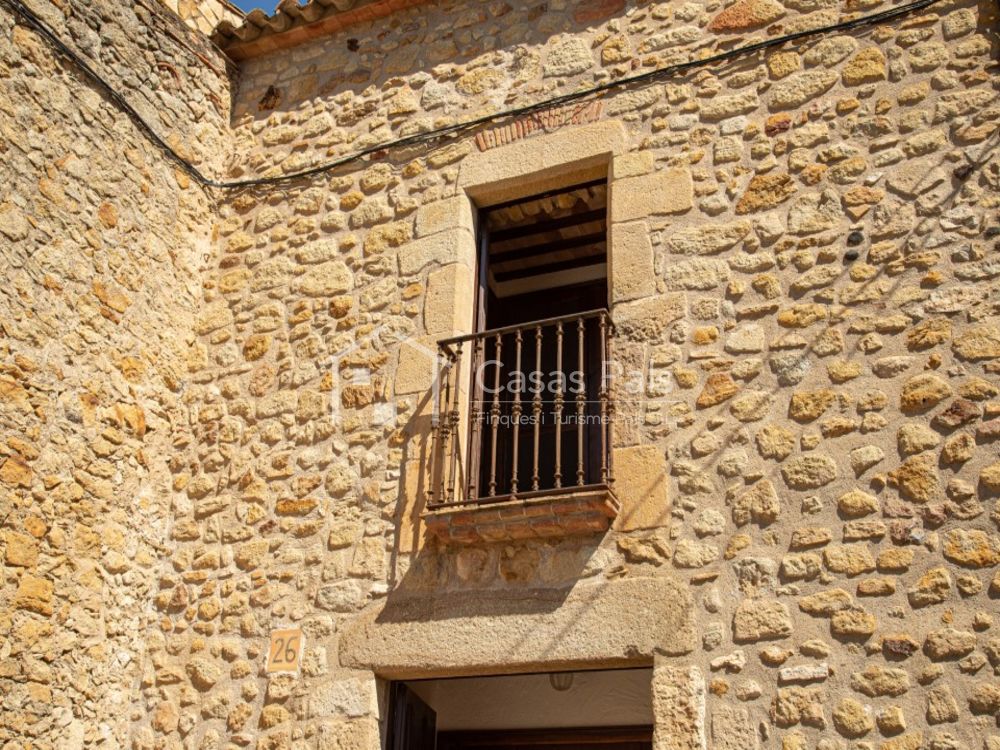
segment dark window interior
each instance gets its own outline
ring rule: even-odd
[[[480,328],[489,329],[606,307],[608,298],[607,279],[607,188],[605,180],[480,209],[480,228],[486,290],[485,315]]]
[[[477,495],[481,500],[506,499],[515,493],[515,477],[517,494],[595,484],[601,481],[599,402],[602,344],[598,318],[588,318],[581,325],[574,319],[558,323],[524,327],[520,332],[520,369],[518,365],[518,331],[501,334],[499,357],[495,336],[488,337],[478,357],[503,363],[482,369],[487,389],[499,382],[503,390],[495,395],[473,386],[478,406],[484,416],[478,444],[471,453],[479,458]],[[607,186],[603,180],[480,209],[480,284],[477,327],[481,331],[516,326],[606,308],[608,297],[607,268]],[[527,383],[518,395],[511,386],[514,371],[539,374],[543,385],[541,411],[536,417],[535,396]],[[562,419],[556,418],[560,371],[565,374]],[[571,389],[585,392],[584,419],[578,419],[576,395]],[[535,422],[539,422],[537,478],[535,472]],[[521,409],[520,425],[514,427],[518,396]],[[585,424],[582,434],[582,463],[578,423]],[[501,419],[491,420],[497,408]]]

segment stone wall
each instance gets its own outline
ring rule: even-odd
[[[0,269],[0,557],[0,746],[26,748],[128,747],[131,697],[146,666],[146,623],[170,516],[170,458],[173,424],[184,421],[191,324],[201,297],[199,273],[211,255],[212,199],[169,161],[76,68],[55,57],[47,43],[0,6]],[[138,108],[154,127],[203,170],[213,171],[215,156],[225,151],[229,108],[227,75],[221,57],[154,3],[31,3],[32,8]]]
[[[404,338],[426,342],[469,325],[460,291],[470,283],[467,177],[483,159],[472,136],[390,152],[305,185],[238,196],[223,208],[219,259],[200,328],[205,355],[192,439],[197,455],[180,472],[191,506],[176,522],[175,588],[161,597],[187,607],[162,613],[188,633],[188,670],[209,674],[210,733],[326,747],[372,746],[378,696],[371,672],[427,676],[456,669],[423,644],[423,618],[407,613],[424,598],[460,618],[473,609],[485,623],[482,646],[439,630],[470,650],[468,662],[489,661],[487,643],[516,631],[515,617],[474,607],[482,593],[514,602],[519,592],[598,586],[604,579],[666,576],[681,581],[693,598],[697,649],[657,661],[658,747],[847,746],[975,748],[995,740],[997,641],[991,630],[997,582],[997,293],[995,19],[989,4],[946,3],[889,24],[813,40],[604,97],[604,120],[624,129],[624,146],[609,159],[617,356],[668,386],[620,409],[620,492],[630,514],[655,522],[623,524],[603,538],[443,549],[420,544],[417,499],[426,467],[426,383],[414,378]],[[820,27],[886,5],[753,1],[726,8],[696,3],[559,5],[539,8],[441,3],[244,64],[232,176],[281,175],[372,145],[784,32]],[[295,622],[308,634],[304,670],[298,681],[264,680],[260,652],[268,629]],[[494,168],[531,171],[593,137],[590,126],[566,126],[529,157],[531,138],[492,150]],[[588,652],[615,653],[597,628],[585,634]],[[642,483],[659,465],[670,475],[653,494]],[[415,625],[381,633],[376,622],[409,617]],[[350,368],[369,369],[370,381],[344,385]]]
[[[88,395],[60,433],[48,423],[15,445],[0,475],[14,485],[21,518],[53,504],[50,518],[70,519],[96,501],[57,504],[61,487],[119,487],[125,540],[155,538],[169,509],[167,540],[102,552],[114,567],[91,609],[139,613],[152,581],[147,660],[132,670],[133,747],[376,748],[385,708],[381,677],[653,662],[657,748],[997,748],[1000,650],[993,621],[999,589],[1000,322],[996,216],[998,190],[995,5],[945,0],[928,9],[877,26],[821,36],[604,96],[600,122],[561,125],[482,152],[472,131],[444,142],[393,149],[307,181],[229,193],[214,211],[201,197],[170,215],[201,239],[215,237],[210,265],[200,277],[194,242],[162,263],[169,292],[127,307],[134,342],[144,322],[171,340],[142,357],[143,459],[129,472],[91,450],[137,451],[135,428],[124,420],[109,437],[86,432]],[[621,517],[604,536],[446,548],[422,536],[420,518],[430,417],[422,347],[471,325],[472,203],[602,168],[611,182],[610,245],[616,357],[641,377],[640,397],[621,402],[616,442]],[[381,143],[781,34],[815,28],[891,6],[878,0],[753,0],[643,4],[596,0],[580,4],[434,3],[243,63],[230,143],[202,140],[232,178],[285,175]],[[10,566],[4,595],[17,600],[14,630],[47,649],[91,611],[78,602],[43,603],[78,573],[49,546],[36,560],[27,519],[5,554],[24,541],[34,573]],[[36,399],[116,383],[85,355],[115,338],[103,329],[82,335],[62,376],[43,379]],[[264,668],[269,630],[291,625],[307,634],[301,673],[268,677]],[[49,520],[59,549],[85,549],[92,523]],[[197,192],[167,183],[173,172],[149,152],[150,189],[187,198]],[[655,591],[666,602],[655,633],[631,608]],[[6,398],[31,412],[28,364]],[[60,468],[23,470],[39,442]],[[17,296],[19,326],[39,325],[24,293]],[[100,722],[82,711],[72,731],[100,732]],[[136,613],[116,639],[130,643],[143,622]],[[26,695],[39,681],[23,676],[9,695]],[[108,642],[71,646],[74,660]],[[158,373],[167,359],[179,365],[172,379]],[[115,604],[126,584],[135,604]]]
[[[189,27],[208,36],[223,20],[237,25],[241,23],[244,15],[241,10],[225,0],[160,0],[163,4],[185,22]]]
[[[175,522],[157,603],[162,630],[150,638],[158,668],[142,704],[153,716],[143,748],[160,735],[272,747],[375,747],[380,708],[377,675],[454,674],[446,635],[462,644],[464,662],[500,671],[545,661],[512,649],[509,665],[496,664],[495,644],[523,633],[523,619],[486,603],[562,597],[571,585],[585,597],[615,579],[674,579],[691,598],[692,642],[637,645],[635,659],[656,662],[657,747],[964,747],[996,747],[1000,656],[992,622],[1000,589],[997,524],[1000,334],[997,301],[996,19],[989,3],[945,2],[891,23],[810,40],[605,96],[601,124],[560,128],[479,154],[473,133],[442,143],[392,150],[314,180],[235,195],[221,208],[217,265],[206,281],[187,452],[174,458]],[[619,411],[619,492],[627,513],[605,537],[446,548],[422,541],[419,522],[428,430],[427,382],[410,349],[471,325],[470,176],[530,172],[522,190],[554,175],[574,152],[604,156],[610,179],[615,355],[656,385]],[[781,33],[814,28],[888,7],[887,3],[743,0],[725,9],[714,3],[508,5],[439,2],[243,64],[229,177],[283,175],[377,144]],[[308,640],[301,675],[267,679],[262,666],[270,628],[301,625]],[[614,617],[574,637],[590,662],[617,658]],[[462,629],[470,616],[485,622],[480,645]],[[559,649],[550,666],[573,666],[574,657]]]

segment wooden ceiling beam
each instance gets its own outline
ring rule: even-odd
[[[529,259],[555,252],[573,250],[598,244],[606,243],[606,232],[599,232],[546,243],[541,243],[504,252],[490,253],[489,264],[491,266]]]
[[[552,273],[557,273],[588,266],[605,265],[607,256],[602,252],[541,265],[501,272],[493,271],[494,280],[499,283]]]
[[[489,232],[490,244],[503,242],[562,229],[580,224],[606,220],[606,207],[594,210],[572,214],[559,218]]]
[[[607,186],[607,178],[601,178],[592,181],[563,188],[546,191],[533,195],[504,202],[493,205],[481,207],[480,211],[485,214],[502,209],[535,201],[541,199],[574,192],[586,188],[601,186]]]

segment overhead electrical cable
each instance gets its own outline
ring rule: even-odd
[[[174,150],[121,94],[29,8],[18,0],[0,0],[0,4],[4,5],[46,40],[57,52],[76,66],[125,113],[146,136],[187,174],[203,186],[222,189],[238,189],[280,184],[312,177],[376,154],[441,140],[499,120],[527,116],[536,112],[576,102],[621,89],[651,85],[693,70],[812,37],[881,24],[929,8],[943,0],[917,0],[883,11],[816,28],[799,31],[763,40],[702,58],[694,59],[543,100],[529,105],[507,109],[458,123],[371,146],[306,169],[281,175],[227,181],[210,178]]]

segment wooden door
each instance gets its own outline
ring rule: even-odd
[[[391,703],[391,718],[387,746],[387,750],[436,750],[436,712],[403,683],[393,683],[390,697]]]

